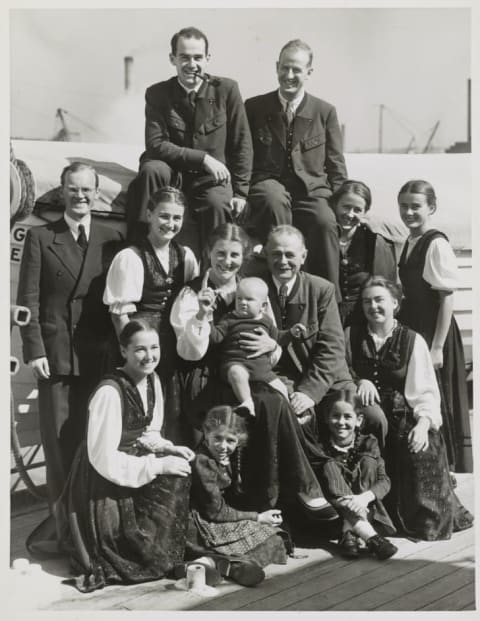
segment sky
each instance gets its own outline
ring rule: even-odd
[[[68,126],[73,131],[81,131],[78,140],[143,144],[144,92],[148,85],[167,78],[174,72],[168,58],[170,37],[181,27],[194,25],[205,31],[209,38],[212,57],[208,68],[211,73],[237,79],[244,99],[276,88],[275,64],[281,46],[290,39],[301,38],[310,44],[314,52],[314,71],[307,85],[311,93],[334,104],[340,121],[345,127],[345,150],[350,152],[378,150],[379,106],[383,103],[383,150],[405,150],[413,140],[417,150],[423,149],[435,124],[440,121],[433,140],[434,150],[440,150],[467,138],[467,80],[470,76],[470,9],[465,8],[317,8],[293,9],[289,8],[111,9],[24,9],[10,11],[11,135],[17,137],[51,139],[59,126],[55,123],[56,108],[65,108]],[[129,96],[124,93],[123,57],[133,55],[133,88]]]

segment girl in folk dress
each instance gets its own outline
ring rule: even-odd
[[[460,333],[453,315],[453,293],[459,283],[455,256],[446,236],[432,227],[430,220],[436,209],[436,196],[433,188],[427,181],[411,180],[403,186],[398,195],[400,215],[410,232],[402,252],[399,264],[399,273],[404,295],[398,317],[400,322],[421,334],[427,343],[440,387],[444,435],[450,469],[460,472],[471,472],[473,468],[468,399],[464,354]]]
[[[82,591],[91,591],[110,584],[137,583],[162,578],[179,562],[183,561],[188,522],[191,461],[195,455],[189,448],[174,445],[160,434],[163,418],[163,401],[160,382],[154,371],[160,356],[158,333],[144,321],[135,319],[127,324],[120,334],[121,353],[125,360],[124,366],[103,379],[91,397],[88,410],[87,440],[80,448],[74,461],[63,497],[69,527],[66,547],[70,552],[72,565],[80,575],[75,584]]]
[[[321,484],[326,497],[336,509],[343,519],[342,530],[342,537],[339,542],[341,553],[348,558],[357,558],[359,554],[358,539],[365,541],[368,550],[382,561],[397,553],[397,548],[387,539],[378,533],[393,534],[395,529],[381,499],[390,491],[390,484],[377,440],[373,435],[362,435],[359,430],[363,419],[361,399],[354,391],[341,391],[332,398],[327,415],[328,439],[323,445],[322,462],[319,475]]]
[[[361,295],[363,309],[367,321],[366,325],[352,326],[346,330],[346,352],[358,387],[357,391],[364,405],[377,401],[381,405],[388,421],[388,431],[384,453],[387,472],[391,480],[391,490],[385,499],[385,505],[397,529],[410,536],[426,540],[449,539],[454,531],[471,527],[473,518],[456,497],[450,479],[443,437],[439,431],[442,424],[439,390],[427,344],[421,335],[400,324],[395,318],[400,296],[398,287],[382,277],[373,277],[364,284]]]
[[[198,275],[198,265],[191,249],[178,244],[174,239],[181,230],[186,202],[182,191],[166,186],[152,195],[148,206],[147,215],[149,231],[147,236],[135,246],[128,247],[117,254],[113,261],[107,276],[104,303],[108,304],[117,335],[131,318],[144,318],[159,333],[162,350],[162,355],[157,371],[161,379],[166,405],[165,436],[172,440],[186,442],[190,439],[188,429],[181,417],[180,390],[178,376],[179,359],[177,355],[175,335],[169,321],[170,308],[176,295],[185,283]]]
[[[192,484],[191,497],[192,513],[191,544],[194,549],[198,546],[223,555],[246,556],[258,563],[258,567],[263,567],[271,563],[286,564],[286,548],[277,528],[282,522],[282,516],[279,510],[272,509],[261,512],[240,510],[232,506],[232,468],[231,459],[238,447],[245,443],[247,436],[247,421],[229,406],[216,406],[207,413],[203,426],[204,439],[192,464]],[[197,554],[204,550],[196,549]]]
[[[359,298],[361,285],[373,274],[382,275],[393,281],[397,280],[397,263],[394,241],[406,238],[393,225],[384,223],[382,232],[377,231],[378,227],[372,225],[368,219],[372,200],[369,187],[361,181],[347,180],[334,193],[329,200],[335,214],[339,229],[340,259],[340,284],[342,299],[338,305],[343,327],[364,321]]]

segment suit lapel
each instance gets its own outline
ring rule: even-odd
[[[54,236],[50,246],[52,251],[66,268],[75,280],[77,280],[82,267],[83,255],[63,217],[56,222],[53,230]]]
[[[286,127],[283,110],[280,102],[278,98],[278,90],[271,93],[270,102],[269,100],[267,107],[267,122],[272,132],[278,139],[284,149],[286,149]]]
[[[313,121],[313,112],[311,108],[311,102],[308,94],[306,94],[300,104],[295,117],[293,129],[292,146],[294,146],[303,139],[305,135],[309,130]]]

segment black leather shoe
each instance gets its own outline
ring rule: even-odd
[[[220,574],[234,581],[243,586],[255,586],[265,579],[265,574],[260,565],[252,559],[232,559],[227,557],[225,558],[215,558],[217,569],[220,573]]]
[[[341,555],[347,558],[359,558],[359,549],[358,542],[356,537],[353,533],[349,530],[344,532],[342,537],[338,543],[340,550]]]
[[[399,549],[387,539],[379,535],[376,535],[369,538],[366,543],[369,551],[375,555],[378,559],[383,560],[387,559],[394,555]]]

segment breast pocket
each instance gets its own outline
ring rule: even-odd
[[[302,152],[305,152],[315,148],[317,148],[325,144],[326,140],[325,132],[316,135],[312,137],[302,140],[301,144],[301,148]]]
[[[255,137],[261,144],[267,146],[271,145],[272,141],[272,135],[269,129],[263,128],[259,128],[256,132]]]
[[[205,121],[204,126],[204,131],[206,135],[217,130],[226,125],[227,119],[226,113],[222,111],[217,114],[213,117]]]

